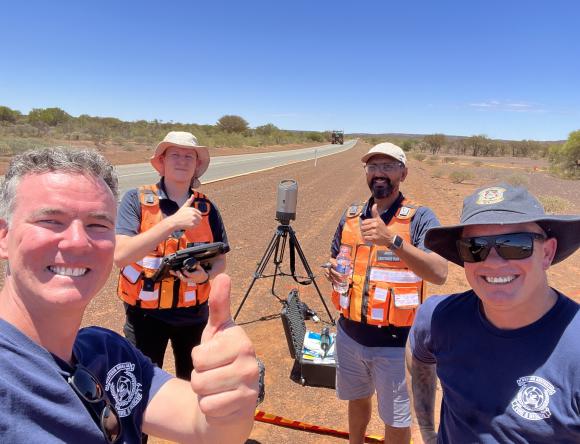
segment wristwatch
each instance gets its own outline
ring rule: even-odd
[[[391,246],[389,246],[389,249],[393,251],[399,250],[402,246],[404,241],[402,237],[398,235],[395,234],[393,238],[393,240]]]
[[[265,395],[265,366],[263,362],[258,358],[256,358],[259,370],[259,391],[256,406],[257,406],[264,401]]]

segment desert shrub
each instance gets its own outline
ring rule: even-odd
[[[479,176],[484,177],[490,181],[494,181],[498,179],[500,176],[499,172],[497,170],[493,169],[489,168],[491,169],[485,169],[481,170],[478,174]]]
[[[323,133],[315,132],[309,132],[306,137],[307,137],[308,140],[315,142],[323,142],[325,141]]]
[[[0,156],[10,156],[14,154],[12,150],[12,148],[6,141],[2,140],[0,140]]]
[[[422,161],[427,157],[426,154],[420,152],[416,152],[412,154],[412,156],[413,158],[418,161]]]
[[[0,142],[3,147],[1,151],[2,155],[13,155],[27,150],[44,146],[51,146],[51,143],[48,141],[37,139],[10,137],[1,139]]]
[[[549,148],[548,156],[551,166],[551,170],[562,177],[580,179],[580,130],[570,133],[568,140],[562,145],[554,145]]]
[[[4,122],[8,122],[12,123],[16,122],[21,115],[20,111],[12,110],[11,108],[4,106],[0,106],[0,121]]]
[[[442,159],[444,163],[454,163],[458,160],[457,157],[450,156],[446,156]]]
[[[505,178],[505,181],[510,184],[514,186],[521,186],[526,187],[529,183],[530,182],[529,177],[522,174],[513,174]]]
[[[45,124],[49,126],[55,126],[61,123],[65,122],[71,118],[71,116],[63,110],[55,107],[55,108],[36,109],[32,109],[27,116],[29,123],[34,124]]]
[[[445,176],[446,172],[447,171],[443,168],[438,168],[432,172],[432,177],[437,178],[441,178]]]
[[[571,207],[571,203],[567,200],[558,196],[540,195],[538,198],[547,214],[553,214],[566,213],[567,209]]]
[[[459,184],[464,182],[467,180],[473,179],[475,176],[471,171],[467,170],[457,170],[450,173],[449,176],[450,181],[453,183]]]
[[[480,160],[476,160],[472,162],[472,165],[476,167],[479,167],[483,165],[483,162]]]
[[[240,116],[234,115],[224,115],[218,120],[217,125],[221,130],[226,132],[233,133],[242,133],[248,129],[248,122]]]
[[[436,164],[437,164],[437,163],[436,159],[430,158],[429,158],[424,161],[424,163],[426,163],[428,165],[432,166]]]

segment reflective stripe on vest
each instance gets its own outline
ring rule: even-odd
[[[194,244],[213,242],[213,236],[209,222],[209,216],[211,205],[204,194],[191,190],[195,196],[194,206],[202,212],[202,219],[200,224],[193,229],[182,231],[179,237],[173,237],[174,232],[167,240],[157,245],[156,249],[140,260],[124,267],[119,275],[118,288],[118,296],[125,302],[131,305],[137,305],[145,309],[163,309],[179,307],[189,307],[206,302],[209,296],[210,283],[199,285],[184,282],[172,276],[167,277],[160,282],[153,283],[150,279],[159,267],[163,257]],[[140,232],[146,231],[161,221],[163,216],[159,206],[159,191],[157,185],[147,185],[139,188],[139,196],[142,214]],[[179,280],[179,290],[176,296],[174,290],[174,282]]]
[[[341,297],[337,292],[333,291],[332,300],[335,306],[344,317],[363,323],[380,326],[393,325],[399,327],[411,326],[417,309],[424,298],[426,287],[425,282],[411,270],[407,266],[397,255],[386,247],[365,244],[360,229],[360,215],[363,205],[358,205],[358,212],[354,206],[349,207],[342,233],[341,244],[350,247],[353,264],[353,273],[350,290],[346,296]],[[410,223],[417,207],[404,198],[399,209],[388,225],[389,229],[403,238],[405,242],[410,243]]]

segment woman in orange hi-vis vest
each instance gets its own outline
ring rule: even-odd
[[[191,132],[169,132],[157,147],[150,161],[161,177],[158,183],[130,190],[125,194],[119,207],[116,231],[117,239],[115,262],[120,269],[118,294],[124,303],[126,315],[124,330],[126,337],[156,364],[162,368],[167,342],[171,341],[175,362],[176,375],[183,379],[190,379],[193,368],[191,353],[194,346],[198,345],[208,318],[208,306],[207,301],[212,278],[226,269],[225,253],[213,259],[211,270],[207,271],[198,266],[193,272],[179,271],[155,283],[151,278],[159,266],[162,258],[180,249],[212,242],[224,242],[226,253],[229,249],[226,232],[218,209],[206,196],[195,189],[200,186],[199,178],[207,170],[210,160],[207,147],[199,145],[195,136]]]

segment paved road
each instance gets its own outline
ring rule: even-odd
[[[305,161],[336,154],[350,149],[356,144],[356,140],[347,141],[342,145],[327,145],[293,150],[252,154],[213,157],[208,169],[203,177],[202,183],[207,183],[265,170],[298,162]],[[119,177],[120,197],[129,189],[145,184],[157,182],[158,176],[149,163],[140,163],[142,164],[123,165],[116,167]]]

